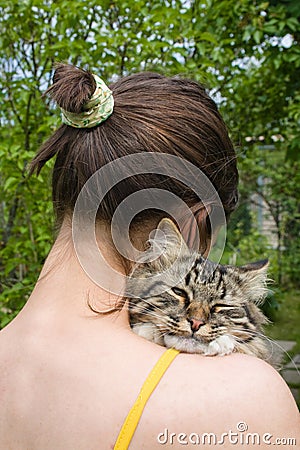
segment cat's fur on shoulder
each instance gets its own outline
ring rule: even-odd
[[[258,357],[278,368],[279,364],[278,356],[263,333],[262,326],[268,321],[259,308],[267,293],[266,284],[268,260],[266,260],[239,267],[216,264],[189,249],[186,245],[175,224],[170,219],[163,219],[158,226],[159,232],[164,232],[164,241],[152,240],[151,244],[156,246],[161,254],[152,261],[143,261],[135,265],[127,285],[128,292],[130,323],[134,332],[151,341],[167,347],[172,347],[184,352],[211,355],[223,355],[238,352]]]

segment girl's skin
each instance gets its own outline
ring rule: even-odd
[[[119,299],[93,283],[79,265],[74,251],[69,224],[65,222],[42,270],[40,278],[23,310],[0,334],[0,450],[89,450],[112,449],[121,426],[147,376],[165,349],[132,333],[126,309],[107,315],[97,315],[88,307],[87,300],[99,310],[113,306]],[[176,440],[179,433],[215,433],[219,440],[223,433],[236,433],[238,422],[246,422],[248,431],[237,434],[259,433],[260,445],[245,444],[245,448],[269,449],[276,438],[296,438],[297,444],[285,448],[300,448],[300,425],[297,407],[285,382],[273,368],[261,360],[241,354],[234,354],[224,357],[207,357],[200,355],[180,354],[175,359],[148,401],[130,446],[133,450],[166,448],[179,449],[185,447]],[[98,235],[99,246],[107,261],[117,270],[123,271],[122,265],[111,249],[108,233],[100,225]],[[156,437],[168,428],[168,444],[161,445]],[[238,449],[241,445],[232,443],[224,436],[223,449]],[[213,445],[201,445],[201,448],[211,449]],[[232,442],[237,436],[232,434]]]

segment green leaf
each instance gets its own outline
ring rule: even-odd
[[[5,182],[3,187],[4,191],[13,190],[15,189],[19,182],[19,179],[13,176],[9,176]]]
[[[260,30],[255,30],[255,31],[253,35],[254,40],[258,45],[261,41],[262,34]]]
[[[218,43],[218,41],[216,37],[212,34],[208,32],[204,32],[199,35],[199,39],[202,40],[210,42],[217,45]]]

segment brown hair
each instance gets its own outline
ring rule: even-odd
[[[238,177],[235,153],[225,125],[216,105],[206,92],[204,88],[196,82],[176,77],[168,77],[155,73],[144,72],[126,76],[109,86],[113,93],[115,106],[111,116],[98,126],[88,129],[76,129],[64,124],[45,142],[32,162],[30,171],[38,174],[46,162],[56,154],[56,160],[53,172],[53,202],[59,225],[66,214],[72,212],[77,198],[84,184],[99,168],[120,157],[140,152],[152,152],[167,153],[184,158],[202,170],[214,185],[220,197],[227,217],[236,206]],[[61,63],[57,65],[54,75],[53,84],[46,92],[60,107],[71,112],[81,112],[95,90],[95,81],[91,73],[70,65]],[[169,191],[180,197],[190,206],[200,201],[194,193],[180,182],[160,175],[141,174],[128,179],[113,188],[104,199],[98,211],[98,218],[110,221],[117,207],[122,200],[138,189],[145,189],[156,186]],[[147,220],[147,211],[139,219]],[[206,199],[201,199],[204,204]]]

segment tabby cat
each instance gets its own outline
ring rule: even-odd
[[[201,353],[205,355],[226,355],[234,352],[238,352],[256,356],[268,362],[278,369],[279,360],[262,331],[262,325],[268,321],[257,305],[262,302],[267,293],[266,282],[268,261],[266,260],[239,267],[217,264],[188,249],[175,224],[170,219],[163,219],[158,226],[158,232],[164,234],[164,240],[159,243],[159,239],[150,240],[151,244],[161,248],[160,256],[152,261],[142,261],[136,264],[127,283],[130,324],[135,333],[151,341],[167,347],[172,347],[186,353]]]

